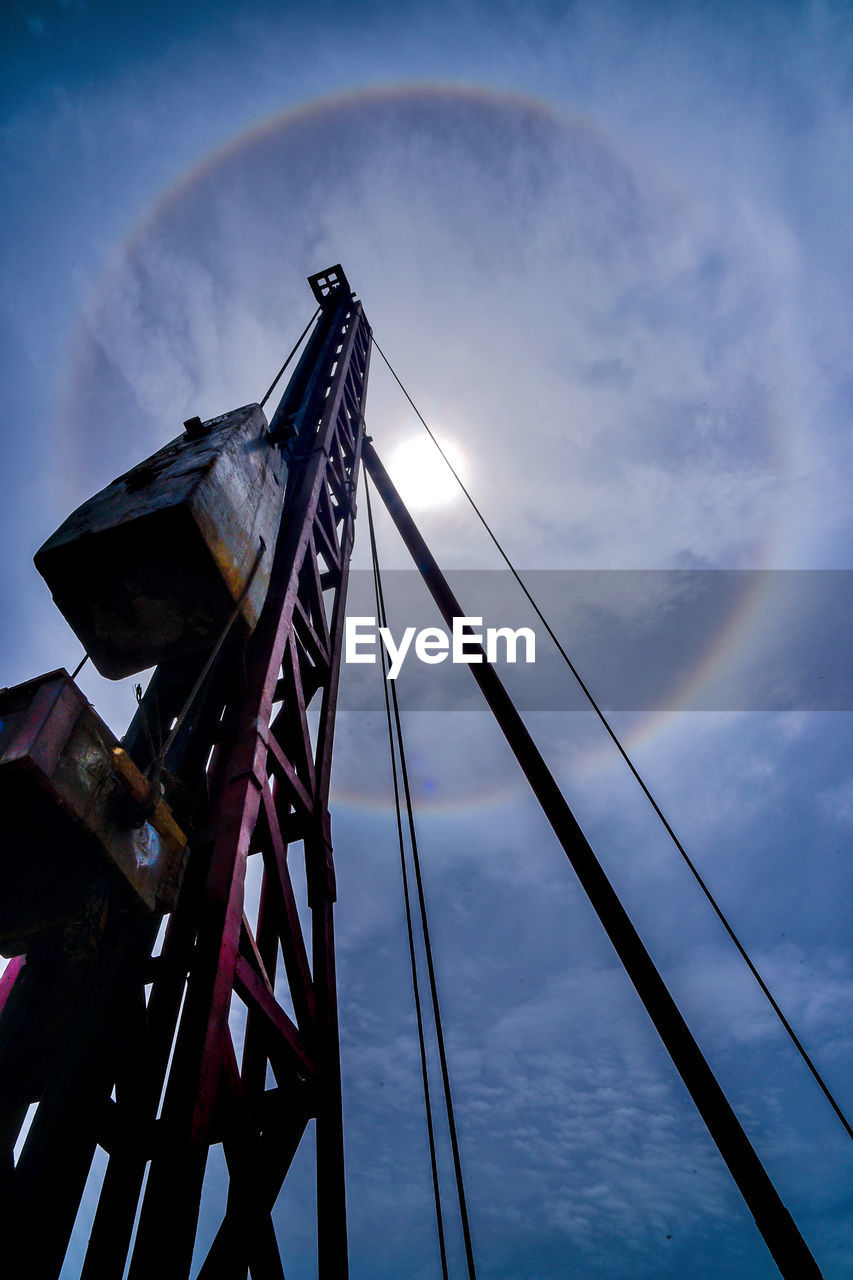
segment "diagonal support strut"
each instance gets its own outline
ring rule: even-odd
[[[779,1196],[691,1032],[496,671],[482,653],[482,661],[471,665],[471,671],[590,901],[738,1187],[784,1280],[820,1280],[821,1272],[791,1216]],[[464,612],[396,490],[371,443],[364,442],[363,462],[448,627]]]

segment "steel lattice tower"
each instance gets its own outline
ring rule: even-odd
[[[261,424],[252,447],[286,458],[287,482],[278,499],[272,548],[261,542],[227,625],[207,647],[158,665],[122,745],[114,748],[108,787],[87,751],[61,756],[79,724],[97,737],[94,714],[64,671],[0,693],[0,806],[7,821],[0,870],[0,936],[13,958],[0,981],[0,1238],[29,1280],[57,1280],[98,1146],[108,1155],[81,1274],[82,1280],[186,1280],[192,1266],[206,1164],[212,1146],[221,1142],[230,1176],[224,1217],[198,1274],[204,1280],[284,1280],[271,1213],[309,1121],[315,1124],[319,1279],[346,1280],[348,1271],[333,912],[336,893],[328,797],[357,482],[363,462],[448,626],[465,615],[363,431],[371,330],[339,266],[310,278],[320,314],[271,423],[254,404],[224,418]],[[482,650],[471,671],[783,1274],[793,1280],[821,1274],[498,675]],[[152,888],[145,859],[121,863],[127,831],[143,829],[149,817],[181,853],[181,875]],[[84,817],[78,806],[97,786],[109,795],[94,823],[109,855],[104,862],[68,859],[52,825],[54,810],[72,837]],[[232,625],[249,599],[259,565],[269,582],[256,626]],[[37,770],[56,792],[49,804],[22,798]],[[257,912],[247,911],[246,879],[250,860],[262,868]],[[126,497],[157,472],[156,456],[124,477]],[[301,910],[291,873],[295,858],[304,859],[307,899]],[[235,1044],[230,1016],[237,1000],[245,1010],[243,1043]],[[186,422],[186,437],[201,439],[224,420]],[[195,581],[173,612],[193,615]],[[32,1120],[17,1161],[14,1155],[27,1116]],[[21,918],[7,904],[20,900]]]
[[[159,917],[128,914],[106,881],[90,886],[87,919],[48,936],[9,964],[3,978],[0,1071],[4,1144],[3,1239],[33,1279],[58,1276],[97,1144],[108,1153],[108,1162],[82,1272],[86,1280],[122,1276],[129,1257],[131,1280],[189,1275],[205,1170],[211,1144],[222,1143],[229,1174],[227,1211],[200,1274],[204,1277],[284,1276],[270,1214],[308,1121],[315,1120],[320,1275],[346,1277],[347,1259],[333,913],[335,883],[328,799],[341,644],[363,433],[370,328],[339,267],[312,278],[320,316],[269,429],[270,444],[288,450],[290,472],[269,587],[259,623],[247,640],[227,637],[162,762],[173,812],[190,833],[190,852],[181,893],[155,957]],[[164,664],[157,669],[123,744],[140,767],[185,703],[203,659]],[[311,937],[304,936],[289,866],[304,855]],[[264,871],[256,920],[243,912],[248,859],[260,859]],[[246,1007],[245,1036],[240,1061],[228,1025],[234,997]],[[37,1108],[17,1164],[11,1151],[28,1106]],[[285,980],[294,1018],[276,998],[276,979]]]

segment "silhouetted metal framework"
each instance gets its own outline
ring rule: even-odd
[[[199,687],[206,654],[158,666],[124,743],[140,768],[158,759],[173,814],[191,841],[181,893],[162,930],[159,916],[130,910],[106,871],[89,885],[86,909],[68,926],[48,930],[0,978],[0,1242],[28,1280],[56,1280],[99,1145],[108,1155],[81,1274],[84,1280],[186,1280],[192,1266],[205,1171],[211,1147],[221,1142],[230,1175],[224,1217],[198,1273],[205,1280],[284,1280],[271,1212],[308,1122],[315,1122],[319,1280],[346,1280],[348,1273],[333,914],[335,883],[328,798],[347,583],[355,520],[355,492],[362,458],[447,623],[464,614],[363,432],[371,334],[340,267],[310,278],[321,314],[270,426],[269,439],[287,451],[289,474],[267,597],[256,629],[245,639],[228,634]],[[484,658],[473,673],[784,1276],[791,1280],[821,1275],[493,667]],[[297,855],[304,857],[307,902],[301,914],[291,872]],[[245,887],[250,861],[262,869],[256,908]],[[12,1156],[28,1112],[33,1118],[16,1162]],[[246,1017],[233,1021],[235,995]],[[170,744],[161,762],[154,743]]]
[[[4,1163],[0,1207],[4,1256],[24,1259],[17,1273],[38,1280],[59,1274],[97,1145],[109,1154],[82,1271],[84,1280],[122,1277],[128,1258],[130,1280],[189,1276],[210,1146],[221,1142],[229,1172],[227,1210],[200,1272],[202,1277],[284,1277],[270,1213],[307,1125],[315,1120],[319,1270],[324,1278],[348,1275],[333,917],[335,883],[328,802],[333,733],[370,345],[370,328],[339,267],[310,280],[322,311],[269,430],[288,452],[290,475],[269,590],[259,623],[247,640],[227,639],[162,763],[172,809],[192,840],[182,892],[158,948],[158,920],[125,912],[106,882],[92,886],[88,918],[11,961],[1,982],[0,1100]],[[124,743],[142,768],[179,714],[198,676],[204,655],[157,668]],[[263,866],[257,910],[249,919],[245,883],[250,858]],[[308,921],[301,915],[290,871],[297,855],[304,854]],[[243,1045],[236,1044],[228,1017],[235,994],[246,1010]],[[25,1114],[38,1103],[17,1164],[11,1154]]]

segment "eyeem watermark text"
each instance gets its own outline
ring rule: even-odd
[[[378,637],[386,648],[390,662],[387,679],[396,679],[412,646],[416,658],[427,664],[439,664],[449,657],[453,663],[478,664],[485,660],[490,663],[502,660],[516,664],[521,647],[524,663],[535,663],[535,634],[531,628],[489,627],[481,632],[483,617],[454,617],[450,635],[440,627],[428,627],[418,630],[412,626],[406,627],[397,644],[389,628],[376,626],[375,616],[346,617],[344,658],[346,663],[376,663]]]

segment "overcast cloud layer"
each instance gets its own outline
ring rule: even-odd
[[[209,417],[258,398],[313,308],[305,276],[341,260],[383,348],[430,424],[462,451],[467,481],[518,566],[531,570],[848,570],[851,566],[849,334],[853,328],[852,17],[847,5],[510,3],[127,5],[15,1],[3,10],[1,283],[5,553],[0,568],[0,682],[11,684],[81,656],[30,562],[36,548],[79,501],[176,434],[186,416]],[[435,710],[406,717],[478,1271],[488,1279],[772,1277],[777,1271],[499,735],[484,712]],[[850,935],[853,732],[847,712],[618,714],[639,767],[849,1114],[853,982]],[[536,712],[528,721],[828,1279],[847,1275],[853,1235],[850,1144],[774,1022],[695,887],[589,715]],[[383,731],[378,713],[351,711],[339,721],[333,815],[339,887],[339,965],[353,1275],[378,1280],[439,1275]],[[815,651],[844,679],[848,599],[842,586],[794,610],[761,593],[740,614],[708,678],[756,669],[781,631],[816,679]],[[496,553],[460,500],[417,516],[440,561],[453,569],[499,569]],[[283,1195],[277,1223],[289,1278],[314,1273],[308,1150]],[[421,429],[374,354],[367,424],[383,459]],[[133,690],[86,675],[82,687],[118,733],[132,712]],[[212,1233],[223,1170],[212,1161],[202,1230]],[[383,564],[405,568],[405,554],[380,519]],[[562,642],[585,639],[583,621],[559,615]],[[65,1272],[77,1276],[81,1238],[75,1238]],[[453,1238],[454,1274],[462,1274],[461,1240]],[[369,563],[362,528],[355,562]]]

